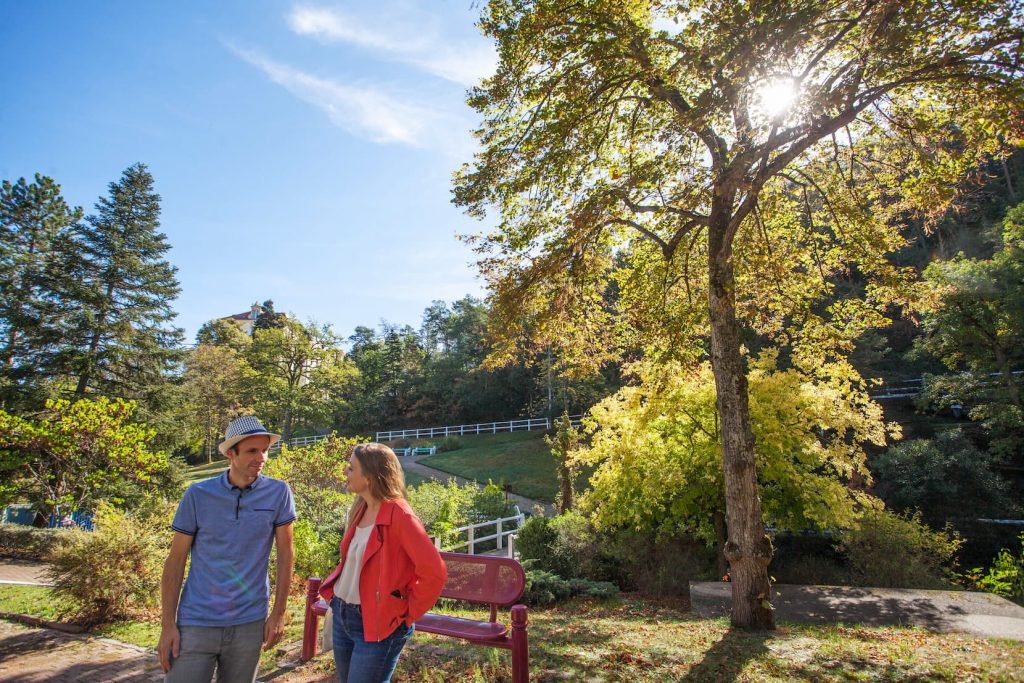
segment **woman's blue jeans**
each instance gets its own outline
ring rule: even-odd
[[[333,652],[340,683],[390,683],[399,656],[405,644],[414,632],[414,626],[399,625],[386,639],[379,642],[367,642],[364,637],[362,615],[359,605],[351,605],[334,596],[330,604],[333,616]]]

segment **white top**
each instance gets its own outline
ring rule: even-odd
[[[359,585],[359,579],[364,555],[370,533],[374,526],[372,524],[366,527],[357,527],[355,531],[347,552],[342,572],[333,589],[334,594],[343,601],[349,604],[360,604]]]

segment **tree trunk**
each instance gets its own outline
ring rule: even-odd
[[[723,211],[708,229],[709,259],[709,308],[711,332],[711,361],[716,387],[718,413],[720,417],[728,538],[725,548],[725,555],[730,565],[733,599],[731,621],[734,626],[767,629],[774,628],[774,616],[769,603],[770,591],[768,568],[773,552],[770,540],[766,535],[757,487],[754,452],[754,441],[750,420],[746,377],[740,351],[739,327],[735,313],[735,287],[731,245],[726,235],[727,215]]]

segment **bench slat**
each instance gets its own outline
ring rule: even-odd
[[[473,620],[432,613],[427,613],[414,624],[417,631],[476,641],[496,640],[504,637],[508,630],[504,624]]]

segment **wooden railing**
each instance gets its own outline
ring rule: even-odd
[[[504,538],[514,536],[525,521],[525,516],[516,505],[516,514],[511,516],[460,527],[445,535],[456,540],[460,534],[465,533],[467,541],[462,542],[443,544],[441,535],[431,537],[435,545],[439,550],[450,551],[456,551],[462,548],[467,548],[466,552],[471,555],[476,554],[476,545],[489,541],[496,541],[497,550],[508,548],[510,557],[514,551],[512,545],[506,542]],[[495,533],[478,537],[476,530],[485,527],[495,527]]]

